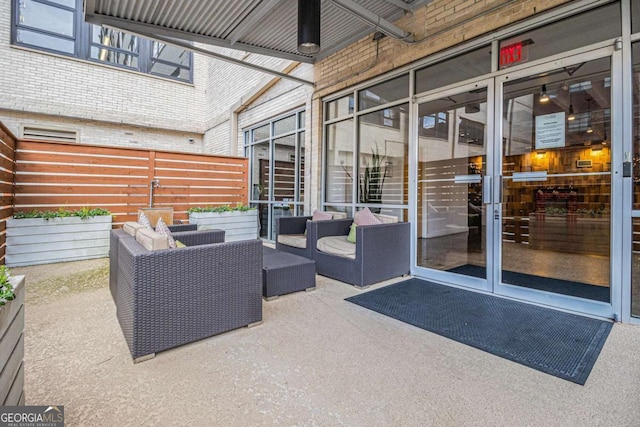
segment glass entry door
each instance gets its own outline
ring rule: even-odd
[[[457,282],[464,285],[483,289],[487,288],[488,241],[487,216],[490,190],[488,186],[490,179],[487,175],[491,169],[488,163],[492,142],[489,124],[493,117],[493,106],[489,98],[492,93],[492,81],[486,81],[421,99],[417,106],[418,142],[416,224],[416,265],[418,269],[431,269],[426,273],[431,278]]]
[[[612,212],[617,211],[611,199],[615,181],[612,175],[612,153],[615,149],[612,124],[612,53],[608,50],[554,61],[552,66],[541,65],[420,98],[416,105],[417,128],[415,209],[414,213],[415,275],[516,298],[605,317],[613,317],[611,283],[611,245]]]
[[[576,61],[572,59],[565,61],[566,65],[552,69],[541,69],[524,77],[508,76],[503,77],[500,127],[502,143],[501,234],[500,282],[497,292],[596,313],[592,303],[610,304],[612,188],[612,91],[611,56],[601,58]]]

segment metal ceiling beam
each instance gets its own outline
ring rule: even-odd
[[[312,57],[284,52],[238,42],[232,46],[229,41],[215,37],[192,33],[186,31],[158,26],[156,25],[132,21],[131,20],[96,14],[89,13],[85,12],[85,21],[92,24],[109,26],[123,31],[137,33],[146,37],[166,37],[177,38],[222,47],[239,50],[269,56],[276,56],[281,58],[299,62],[310,63],[314,62]]]
[[[268,1],[263,1],[250,13],[248,17],[241,22],[227,37],[231,45],[233,45],[258,23],[259,21],[282,2],[282,0],[266,0]]]
[[[414,41],[413,36],[408,32],[376,14],[363,7],[351,0],[331,0],[333,4],[339,7],[347,12],[352,14],[377,30],[391,37],[410,43]]]
[[[411,12],[414,10],[413,7],[401,0],[384,0],[384,1],[402,9]]]
[[[170,44],[220,60],[238,65],[271,75],[279,77],[283,79],[289,80],[314,87],[315,83],[311,81],[294,76],[281,72],[244,61],[194,46],[186,42],[172,38],[165,37],[154,34],[137,32],[135,34],[162,42],[163,43]]]

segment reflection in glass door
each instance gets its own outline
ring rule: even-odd
[[[501,283],[510,285],[606,303],[610,303],[611,154],[611,74],[610,58],[606,57],[508,82],[503,85],[502,128],[503,149],[502,164],[502,236]]]
[[[476,85],[466,90],[418,104],[418,170],[416,230],[416,266],[486,279],[486,216],[484,212],[483,187],[483,178],[487,170],[487,148],[490,144],[487,129],[488,117],[487,88]]]

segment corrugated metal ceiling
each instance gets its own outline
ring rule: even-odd
[[[305,55],[297,52],[297,0],[141,0],[85,0],[85,19],[90,23],[107,25],[149,36],[162,36],[203,43],[311,63],[328,56],[346,45],[375,31],[375,29],[356,16],[339,8],[330,0],[321,0],[321,51],[313,55]],[[392,22],[401,16],[407,10],[411,10],[430,2],[432,0],[352,0],[356,4],[381,17]]]

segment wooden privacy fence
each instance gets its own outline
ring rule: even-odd
[[[137,220],[138,208],[149,207],[151,180],[158,180],[159,187],[153,189],[153,207],[173,207],[174,219],[186,221],[188,217],[187,211],[190,207],[201,206],[248,203],[248,160],[243,158],[195,154],[188,154],[160,151],[26,140],[17,140],[15,153],[14,208],[16,212],[37,210],[78,209],[85,206],[106,208],[113,213],[115,225]]]
[[[4,264],[6,249],[6,220],[13,215],[13,177],[15,165],[14,160],[14,154],[16,139],[4,125],[0,122],[0,191],[1,195],[0,208],[0,264]]]

